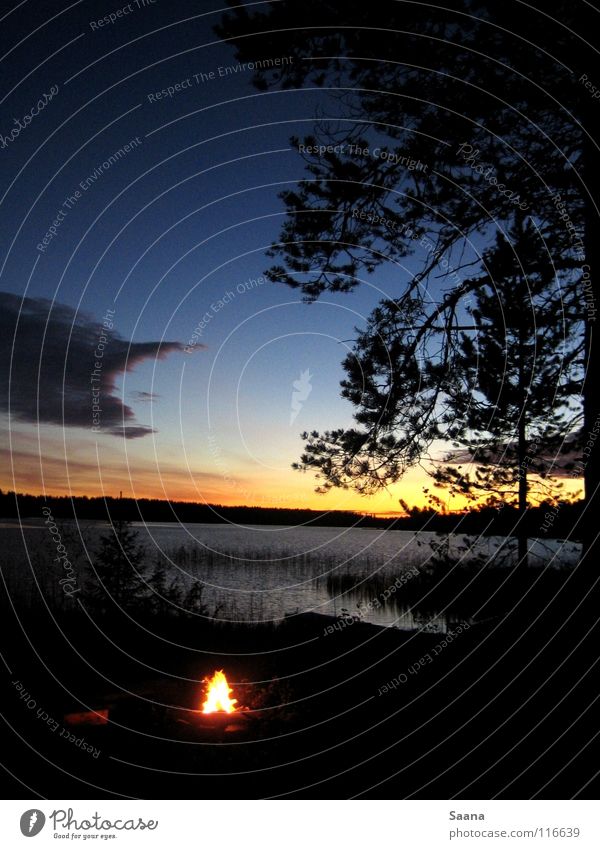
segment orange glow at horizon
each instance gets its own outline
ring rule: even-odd
[[[163,480],[157,485],[150,485],[142,480],[134,489],[121,480],[112,481],[104,488],[94,486],[86,487],[55,483],[42,488],[38,479],[22,480],[16,491],[22,494],[41,495],[52,497],[108,497],[118,498],[120,493],[125,497],[137,500],[154,499],[175,503],[204,504],[216,507],[251,507],[266,509],[312,510],[321,513],[337,511],[346,511],[383,518],[396,518],[406,515],[400,504],[400,498],[411,507],[426,508],[429,504],[421,486],[428,484],[431,490],[431,482],[424,478],[421,485],[414,483],[408,486],[401,482],[392,488],[396,491],[365,496],[353,492],[345,493],[341,500],[338,493],[318,494],[311,487],[285,488],[289,495],[284,499],[274,493],[271,497],[267,492],[254,500],[246,500],[234,491],[212,489],[201,493],[187,481],[185,486],[180,479]],[[461,512],[478,506],[464,498],[450,497],[442,490],[434,491],[443,502],[445,512]],[[583,498],[583,480],[574,479],[565,482],[562,494],[566,497]],[[13,481],[0,478],[0,488],[5,492],[14,490]]]
[[[118,497],[121,491],[124,497],[138,499],[144,498],[226,506],[249,506],[263,508],[311,509],[322,513],[337,510],[394,517],[403,514],[400,499],[410,506],[427,507],[426,487],[438,495],[449,512],[464,510],[469,505],[465,498],[449,498],[448,493],[433,489],[431,480],[422,468],[411,469],[401,481],[372,496],[362,496],[351,490],[333,490],[323,495],[315,493],[316,477],[286,468],[257,470],[249,464],[233,462],[227,475],[197,457],[192,465],[181,460],[176,446],[166,445],[159,459],[147,453],[149,445],[139,442],[124,446],[122,441],[103,444],[97,454],[95,445],[76,437],[65,447],[62,433],[56,428],[46,428],[41,446],[36,431],[29,429],[13,434],[12,452],[5,451],[5,471],[0,480],[1,490],[55,496]],[[581,479],[563,478],[563,494],[569,497],[582,496],[583,484]]]

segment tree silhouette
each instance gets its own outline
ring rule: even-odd
[[[110,532],[100,537],[100,545],[94,562],[95,580],[91,590],[90,599],[96,611],[102,614],[114,613],[116,607],[126,611],[139,609],[146,604],[147,586],[144,580],[143,567],[145,552],[143,547],[138,542],[138,534],[133,530],[128,522],[117,520],[112,525]]]
[[[596,57],[585,36],[596,22],[593,8],[555,0],[538,9],[526,3],[487,4],[471,0],[452,0],[434,9],[421,3],[383,4],[384,15],[354,0],[343,5],[309,0],[301,4],[273,3],[257,12],[238,8],[225,17],[218,34],[235,40],[239,61],[258,55],[292,55],[295,61],[269,76],[257,76],[256,86],[317,87],[331,91],[338,106],[303,142],[308,177],[281,195],[288,212],[278,241],[272,245],[269,278],[300,289],[309,302],[327,291],[349,291],[357,285],[358,274],[417,253],[421,268],[414,276],[395,274],[398,292],[372,315],[367,331],[390,330],[379,341],[383,359],[392,345],[402,361],[395,369],[414,391],[414,403],[435,411],[436,390],[418,361],[418,351],[431,350],[440,326],[450,336],[482,278],[462,282],[457,277],[477,260],[478,239],[493,245],[496,229],[507,234],[517,210],[528,213],[550,254],[561,295],[577,305],[577,326],[588,372],[597,371],[598,345],[591,345],[597,287],[593,280],[590,300],[585,293],[586,268],[595,268],[598,182],[594,162],[598,147],[591,133],[596,124],[595,104],[582,82]],[[366,374],[371,412],[379,424],[365,439],[358,429],[312,435],[312,448],[326,442],[332,467],[323,469],[331,486],[345,485],[352,479],[361,491],[367,491],[373,478],[390,479],[418,459],[435,432],[434,415],[425,416],[432,429],[390,436],[399,385],[375,385]],[[584,385],[584,432],[591,431],[600,414],[599,398],[587,381]],[[594,452],[585,466],[585,492],[589,499],[600,481],[599,452]],[[446,368],[453,361],[455,342],[441,337],[439,356]],[[412,340],[405,339],[406,316],[412,313],[417,329]],[[391,338],[397,311],[399,338]],[[582,390],[572,382],[567,385],[573,395]],[[588,525],[588,543],[596,531]],[[427,166],[409,168],[417,160]],[[344,395],[355,391],[344,384]]]
[[[533,227],[516,222],[507,239],[499,234],[495,246],[484,254],[484,274],[465,283],[474,294],[465,312],[470,324],[429,325],[429,333],[418,336],[428,318],[422,311],[420,301],[406,297],[377,307],[344,364],[347,374],[342,393],[354,404],[359,428],[302,435],[309,441],[297,469],[314,469],[322,480],[321,489],[351,486],[367,494],[400,479],[408,467],[429,458],[427,469],[438,486],[448,487],[452,494],[495,505],[517,504],[522,520],[532,494],[537,502],[557,494],[560,486],[550,475],[565,468],[564,433],[575,434],[581,422],[581,411],[572,394],[581,381],[581,341],[569,339],[564,329],[574,329],[579,308],[571,295],[559,300],[551,289],[556,284],[552,263]],[[454,451],[439,465],[430,452],[439,441],[452,442]],[[526,561],[525,523],[517,524],[520,562]]]
[[[453,365],[448,402],[453,418],[449,420],[448,437],[453,440],[454,450],[432,476],[437,483],[474,501],[486,495],[489,504],[517,504],[519,516],[517,527],[520,563],[527,561],[527,528],[524,516],[532,498],[537,502],[556,498],[562,485],[551,475],[564,469],[565,434],[574,434],[581,423],[580,409],[573,397],[573,388],[581,384],[580,346],[565,338],[565,327],[575,328],[576,305],[566,300],[561,301],[553,294],[554,269],[532,226],[521,227],[519,221],[510,233],[512,243],[499,234],[495,247],[485,254],[486,274],[474,289],[474,305],[467,308],[479,328],[475,336],[462,333]]]

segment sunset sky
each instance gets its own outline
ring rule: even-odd
[[[270,262],[264,252],[277,237],[285,210],[277,193],[304,176],[304,162],[288,139],[310,134],[316,110],[330,104],[326,91],[255,91],[250,70],[219,71],[237,65],[232,46],[219,44],[211,29],[219,14],[202,13],[173,28],[173,3],[141,7],[100,28],[90,25],[108,12],[103,4],[88,3],[77,18],[58,18],[15,48],[0,134],[7,139],[17,120],[56,85],[58,91],[29,123],[0,150],[4,220],[0,272],[3,363],[2,415],[11,425],[0,484],[4,489],[57,494],[118,494],[231,504],[393,512],[401,499],[422,505],[426,475],[418,468],[389,490],[366,500],[349,491],[315,495],[315,477],[290,469],[302,450],[301,430],[349,426],[352,407],[338,396],[342,360],[364,319],[384,294],[397,295],[423,258],[417,253],[402,267],[389,264],[350,295],[329,295],[307,306],[296,291],[260,279]],[[94,371],[100,391],[99,432],[92,430]],[[293,416],[293,392],[305,372],[300,407]],[[20,41],[19,23],[11,20],[10,43]],[[103,344],[100,367],[95,351]]]

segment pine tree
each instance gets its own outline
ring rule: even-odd
[[[110,532],[100,537],[100,546],[95,559],[94,568],[95,580],[90,596],[94,608],[102,614],[113,613],[116,607],[124,610],[138,610],[147,603],[147,586],[144,580],[144,566],[145,550],[139,543],[138,533],[131,529],[130,523],[120,520],[113,523]]]
[[[337,94],[336,108],[321,110],[332,118],[315,122],[314,139],[305,138],[306,179],[281,194],[288,213],[270,255],[279,261],[266,272],[270,278],[300,289],[310,302],[326,292],[352,291],[364,273],[417,252],[423,236],[430,244],[419,271],[409,280],[398,279],[398,294],[378,308],[390,326],[411,298],[417,307],[439,294],[444,281],[453,286],[440,309],[423,316],[415,347],[407,346],[404,369],[413,381],[421,376],[409,361],[417,344],[428,346],[428,334],[442,324],[448,331],[470,289],[454,282],[445,262],[458,258],[457,272],[472,260],[462,252],[469,239],[488,239],[494,227],[508,227],[518,201],[535,218],[564,286],[574,289],[586,327],[577,340],[584,352],[587,380],[583,381],[584,441],[600,421],[600,395],[592,382],[600,366],[600,347],[593,333],[600,290],[591,269],[597,268],[600,180],[597,158],[597,103],[589,92],[589,75],[597,56],[588,35],[597,25],[597,10],[592,5],[550,0],[541,6],[512,2],[490,4],[474,0],[453,0],[433,9],[423,4],[389,4],[375,10],[356,0],[341,5],[315,0],[299,4],[274,3],[252,9],[237,7],[225,15],[217,33],[235,43],[239,61],[250,61],[255,53],[294,56],[289,66],[256,75],[256,87],[319,88]],[[383,424],[374,428],[313,432],[299,467],[317,466],[327,485],[369,490],[376,474],[382,486],[419,459],[435,430],[435,408],[427,408],[423,428],[412,437],[387,426],[393,414],[383,391],[375,390],[384,403],[379,412]],[[587,508],[580,526],[588,552],[598,534],[591,507],[600,482],[600,451],[592,451],[583,468]],[[426,172],[390,166],[380,158],[355,152],[376,145],[390,153],[418,156],[428,166]],[[386,326],[374,315],[368,329]],[[435,400],[435,388],[421,384],[431,400]],[[443,281],[435,288],[428,286],[433,274]],[[445,355],[453,352],[441,337]]]
[[[582,412],[575,393],[582,380],[582,348],[580,336],[580,305],[572,288],[557,294],[558,283],[552,261],[533,225],[517,217],[506,236],[499,234],[493,247],[484,253],[481,274],[463,283],[470,296],[462,311],[455,307],[448,322],[439,321],[446,304],[428,310],[410,295],[385,302],[375,310],[344,363],[347,377],[342,383],[343,395],[354,404],[357,428],[302,435],[308,440],[298,468],[317,471],[321,481],[320,490],[350,486],[366,494],[400,480],[407,468],[419,462],[439,485],[471,501],[516,505],[520,514],[517,529],[520,561],[526,562],[525,514],[531,501],[555,498],[560,486],[551,473],[567,467],[562,453],[566,434],[574,438],[581,425]],[[443,442],[453,444],[453,452],[440,464],[436,457]]]
[[[565,343],[565,329],[576,325],[574,304],[558,299],[552,291],[555,275],[551,261],[532,225],[517,220],[506,238],[499,233],[494,247],[484,254],[485,271],[474,288],[474,303],[466,309],[478,331],[461,334],[450,380],[445,380],[447,404],[443,420],[448,425],[447,436],[453,440],[454,451],[446,457],[447,463],[434,473],[435,482],[473,501],[486,496],[489,504],[516,504],[519,516],[516,531],[519,543],[519,562],[527,562],[526,511],[531,502],[555,497],[561,485],[551,474],[561,468],[565,433],[573,433],[581,423],[577,406],[572,399],[572,387],[579,368],[577,349]]]

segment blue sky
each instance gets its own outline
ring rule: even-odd
[[[21,380],[36,379],[30,393],[70,396],[64,427],[56,413],[36,419],[26,398],[11,412],[12,468],[2,486],[59,492],[119,492],[233,503],[283,503],[287,506],[357,507],[375,511],[396,510],[399,496],[418,502],[425,477],[417,470],[390,492],[368,501],[348,493],[333,493],[321,500],[313,495],[315,481],[289,469],[302,450],[301,430],[347,426],[351,421],[351,407],[339,397],[341,362],[356,331],[382,296],[399,294],[407,277],[420,266],[418,253],[404,268],[389,264],[349,295],[329,295],[307,306],[295,290],[268,282],[252,287],[270,265],[264,251],[278,235],[285,211],[277,193],[305,176],[303,161],[288,139],[311,134],[316,112],[334,108],[327,91],[255,91],[250,70],[218,78],[218,68],[236,65],[232,45],[218,44],[211,28],[220,14],[191,16],[188,3],[157,4],[138,9],[97,30],[89,24],[107,14],[103,3],[85,2],[68,15],[56,4],[57,18],[37,31],[13,16],[5,21],[9,41],[17,45],[5,65],[3,135],[54,85],[58,93],[0,154],[3,161],[0,289],[6,295],[27,296],[33,323],[27,332],[46,337],[38,306],[50,300],[63,317],[52,332],[69,336],[76,325],[79,348],[71,346],[69,356],[78,360],[79,384],[60,384],[61,358],[67,356],[55,339],[51,357],[41,341],[18,355],[39,358],[39,368],[21,369]],[[110,427],[91,433],[85,392],[77,402],[106,309],[114,310],[113,347],[104,374],[104,395],[112,393]],[[311,389],[293,423],[289,424],[293,384],[308,369]],[[182,350],[207,312],[211,315],[192,354]],[[114,425],[120,409],[130,430],[126,440]],[[214,72],[215,79],[200,83],[193,75]],[[129,143],[129,148],[108,167],[103,164]],[[179,87],[170,98],[157,93]],[[42,251],[37,247],[55,226]]]
[[[159,30],[174,18],[164,7],[135,11],[99,31],[90,29],[95,4],[86,4],[75,16],[58,19],[18,48],[7,78],[10,103],[16,117],[55,83],[59,92],[2,156],[10,165],[10,179],[5,183],[2,284],[4,291],[72,307],[74,321],[89,321],[90,345],[107,309],[114,310],[114,331],[133,344],[156,342],[187,343],[203,316],[212,314],[200,341],[207,347],[191,354],[174,350],[164,359],[140,359],[131,371],[114,373],[116,392],[139,423],[155,433],[127,442],[115,434],[92,434],[86,427],[13,420],[12,436],[17,488],[97,492],[138,487],[138,493],[225,500],[315,504],[313,479],[289,471],[301,449],[300,430],[346,425],[351,421],[349,406],[339,398],[340,364],[350,340],[380,296],[372,286],[361,287],[352,297],[332,296],[308,307],[294,290],[268,283],[251,287],[269,265],[264,251],[278,234],[284,211],[277,193],[304,175],[304,163],[288,140],[311,132],[315,112],[328,96],[318,91],[256,93],[248,70],[219,79],[218,68],[236,64],[231,46],[196,47],[215,40],[211,30],[215,15]],[[311,373],[311,391],[293,424],[289,422],[293,383],[306,368]],[[325,499],[331,507],[357,501],[344,493]],[[61,212],[61,219],[43,252],[36,249]],[[108,168],[102,164],[133,140],[133,146]],[[157,92],[180,85],[181,90],[157,101]],[[216,79],[201,83],[193,75],[214,71]],[[48,40],[60,52],[48,61]]]

